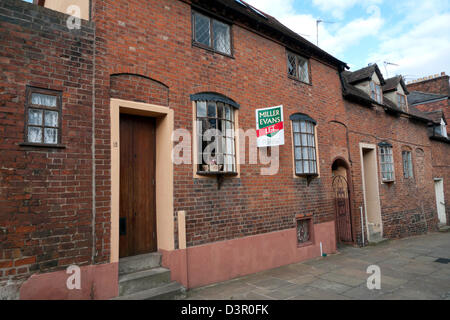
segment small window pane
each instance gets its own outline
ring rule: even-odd
[[[202,101],[198,101],[200,102],[197,102],[197,117],[206,117],[206,102]]]
[[[33,109],[29,109],[28,118],[28,124],[33,125],[42,125],[42,121],[43,115],[42,117],[43,111],[41,110]]]
[[[31,103],[36,105],[40,105],[50,107],[56,107],[57,105],[57,96],[43,94],[37,93],[32,93],[31,98]]]
[[[295,159],[301,159],[301,148],[297,147],[295,149]]]
[[[300,161],[296,161],[296,173],[299,174],[303,173],[303,169],[302,162]]]
[[[45,111],[45,126],[54,127],[58,127],[58,112],[52,111]]]
[[[231,54],[230,37],[230,27],[227,25],[218,21],[214,20],[213,21],[214,43],[214,49],[220,52],[228,54]]]
[[[295,146],[299,146],[301,145],[300,140],[300,134],[294,134],[294,142]]]
[[[218,117],[219,118],[223,119],[224,117],[224,107],[223,103],[219,103],[221,102],[217,103],[217,107]]]
[[[295,132],[299,132],[300,130],[299,122],[295,121],[293,123],[293,131]]]
[[[195,34],[195,41],[208,46],[211,46],[210,39],[211,41],[210,34],[210,19],[200,14],[196,13],[194,14]]]
[[[56,144],[57,142],[57,137],[58,131],[57,129],[49,128],[45,128],[44,135],[44,142],[50,144]]]
[[[226,114],[226,119],[228,120],[232,120],[231,113],[232,113],[231,108],[232,107],[226,106],[225,110]]]
[[[38,127],[30,127],[32,126],[28,127],[28,142],[35,143],[42,143],[42,128]]]
[[[297,77],[297,68],[296,59],[295,55],[289,54],[288,55],[288,74],[294,77]]]
[[[309,83],[309,78],[308,61],[305,59],[300,57],[298,58],[299,64],[299,78],[301,81]]]
[[[209,102],[211,103],[208,103],[207,113],[208,117],[216,117],[216,104],[213,102]]]
[[[301,121],[301,131],[302,133],[306,132],[306,122],[305,121]]]

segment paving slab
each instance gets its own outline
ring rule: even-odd
[[[209,299],[254,300],[278,299],[299,300],[313,300],[318,299],[327,300],[356,299],[404,300],[411,299],[416,300],[439,299],[450,300],[450,264],[443,264],[434,261],[438,258],[450,258],[450,233],[431,233],[426,235],[390,241],[381,245],[362,248],[345,246],[339,249],[339,253],[265,271],[201,288],[188,291],[186,299],[193,300]],[[367,279],[371,274],[367,274],[367,268],[371,265],[376,265],[380,267],[381,275],[381,290],[368,290],[367,285]]]

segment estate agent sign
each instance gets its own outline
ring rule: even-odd
[[[257,147],[266,147],[273,146],[284,145],[284,135],[283,112],[283,105],[261,109],[256,109],[256,119],[257,141]]]

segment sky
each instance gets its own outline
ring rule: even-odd
[[[246,2],[276,18],[282,23],[316,45],[316,20],[324,20],[319,25],[319,47],[348,64],[353,71],[366,66],[370,63],[377,63],[386,78],[400,74],[404,76],[407,81],[443,72],[450,73],[450,0],[401,0],[395,1],[377,0],[246,0]]]

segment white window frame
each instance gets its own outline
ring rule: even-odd
[[[380,144],[379,147],[379,152],[380,170],[382,182],[387,183],[396,181],[395,180],[395,164],[393,154],[393,149],[392,145],[388,144]]]

